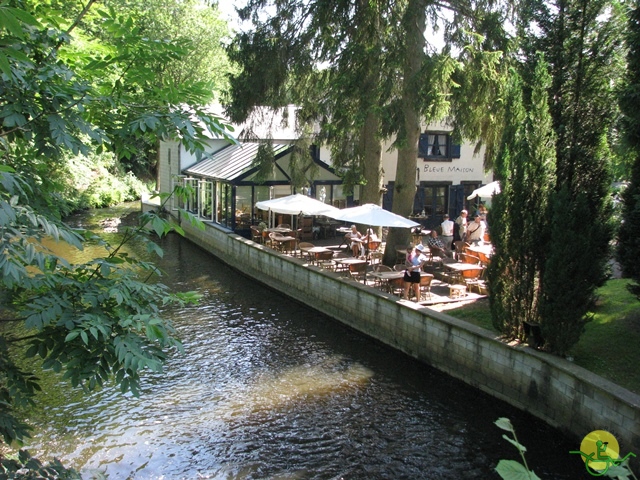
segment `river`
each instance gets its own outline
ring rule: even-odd
[[[49,373],[39,405],[28,420],[37,427],[27,449],[44,459],[56,456],[67,465],[80,469],[85,478],[139,479],[499,479],[494,469],[500,458],[519,460],[516,449],[502,438],[503,432],[492,423],[499,417],[510,417],[517,430],[519,441],[527,447],[527,463],[543,479],[588,478],[581,461],[568,453],[579,445],[537,419],[360,334],[240,274],[176,234],[160,242],[166,254],[157,263],[166,273],[162,281],[175,290],[196,290],[203,296],[200,305],[165,311],[174,322],[185,348],[185,355],[170,356],[163,373],[144,375],[141,397],[123,395],[112,386],[85,396]],[[105,218],[122,212],[116,209],[87,213],[70,219],[73,224],[100,229]]]

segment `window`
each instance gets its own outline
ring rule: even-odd
[[[451,137],[448,133],[440,132],[427,132],[420,135],[418,147],[418,157],[426,160],[435,161],[450,161],[454,158],[460,158],[460,144],[454,144]]]
[[[441,185],[428,185],[423,187],[423,208],[426,215],[430,217],[436,216],[441,217],[446,211],[446,201],[448,189],[447,186]]]

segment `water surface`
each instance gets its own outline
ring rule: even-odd
[[[542,479],[588,478],[580,461],[567,452],[579,446],[542,422],[429,367],[388,348],[241,275],[186,240],[174,235],[163,241],[164,258],[158,263],[166,273],[162,281],[175,290],[196,290],[204,296],[199,305],[165,312],[174,322],[185,347],[185,354],[170,357],[162,374],[145,375],[141,397],[120,394],[118,388],[107,388],[85,397],[50,374],[46,392],[40,397],[45,405],[30,418],[38,429],[28,449],[44,458],[56,456],[66,464],[81,469],[87,478],[101,473],[111,479],[285,479],[499,479],[493,468],[501,458],[518,460],[516,449],[501,437],[503,432],[492,424],[498,417],[509,417],[516,426],[520,441],[528,447],[527,461]],[[100,225],[95,216],[75,219],[86,226]]]

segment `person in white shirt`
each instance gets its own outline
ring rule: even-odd
[[[462,209],[460,214],[455,221],[457,232],[457,236],[454,229],[454,241],[461,240],[465,240],[466,231],[467,227],[467,215],[468,213],[466,209]]]
[[[476,215],[473,222],[469,223],[467,227],[467,233],[465,241],[469,243],[478,243],[483,241],[486,225],[479,215]]]
[[[440,238],[444,245],[447,250],[451,250],[452,247],[454,222],[450,220],[448,214],[443,214],[443,221],[441,225],[442,232]]]

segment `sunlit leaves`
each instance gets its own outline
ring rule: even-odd
[[[516,461],[512,460],[500,460],[496,468],[496,470],[503,480],[540,480],[540,478],[532,471],[527,470],[523,465]]]
[[[512,460],[500,460],[495,469],[502,479],[507,480],[541,480],[533,471],[528,468],[524,455],[526,451],[526,447],[518,442],[515,430],[509,419],[505,417],[500,417],[493,423],[500,428],[511,433],[513,439],[503,435],[503,438],[516,447],[523,463]]]

